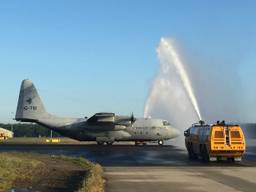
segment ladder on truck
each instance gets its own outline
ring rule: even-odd
[[[226,145],[230,145],[230,139],[229,128],[227,127],[225,127],[225,137]]]

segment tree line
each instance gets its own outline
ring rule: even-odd
[[[26,123],[10,124],[6,124],[0,123],[0,127],[5,129],[10,130],[14,132],[14,137],[49,137],[51,133],[52,132],[48,129],[44,127],[34,123]],[[254,123],[244,123],[246,124],[241,124],[241,126],[243,129],[245,133],[245,135],[249,138],[256,138],[256,124]],[[53,131],[53,136],[55,137],[59,137],[61,136],[57,133]]]
[[[42,126],[32,123],[26,123],[10,124],[6,124],[0,123],[0,127],[14,132],[14,137],[50,137],[52,131]],[[57,133],[53,131],[53,135],[54,137],[58,137],[61,136]]]

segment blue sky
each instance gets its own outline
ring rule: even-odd
[[[247,87],[254,86],[256,67],[255,61],[256,39],[255,9],[256,1],[191,1],[152,0],[100,1],[66,1],[62,0],[44,1],[34,0],[0,1],[0,61],[1,71],[0,82],[1,92],[0,99],[0,122],[9,122],[14,115],[18,96],[19,87],[22,79],[28,78],[33,80],[36,85],[48,111],[60,115],[78,117],[90,115],[100,111],[110,111],[123,114],[129,114],[133,112],[138,116],[143,116],[144,104],[152,81],[158,69],[158,63],[155,51],[161,37],[171,37],[176,39],[189,57],[205,60],[239,61],[239,70]],[[233,67],[231,62],[225,67]],[[198,67],[205,64],[200,63]]]

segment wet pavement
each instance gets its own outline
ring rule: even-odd
[[[185,149],[181,149],[174,146],[163,146],[151,145],[144,146],[122,145],[104,146],[100,146],[92,144],[84,145],[74,145],[69,145],[0,145],[0,152],[28,152],[44,154],[57,155],[65,155],[70,156],[83,157],[100,164],[104,166],[256,166],[256,147],[247,147],[247,152],[243,158],[243,162],[239,163],[220,162],[214,163],[206,163],[202,161],[190,161],[188,158],[187,153]]]
[[[224,162],[206,163],[202,161],[190,161],[187,156],[186,150],[171,146],[160,146],[154,145],[142,146],[124,145],[102,146],[91,144],[87,145],[0,145],[0,152],[33,152],[42,154],[61,155],[84,157],[94,162],[99,163],[105,168],[106,187],[106,191],[195,191],[255,191],[256,187],[256,181],[252,178],[256,178],[256,147],[247,147],[247,151],[242,162],[238,163]]]

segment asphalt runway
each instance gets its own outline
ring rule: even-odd
[[[106,187],[106,192],[137,191],[152,191],[157,192],[178,191],[255,191],[256,187],[256,147],[247,147],[247,152],[242,163],[220,162],[208,163],[201,161],[192,161],[188,160],[186,151],[173,146],[148,146],[118,145],[109,146],[87,145],[0,145],[0,152],[31,152],[54,155],[80,156],[88,159],[92,161],[103,165],[105,171]]]

